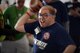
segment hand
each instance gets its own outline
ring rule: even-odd
[[[34,12],[38,12],[41,7],[43,6],[41,2],[42,1],[36,0],[31,0],[30,5],[30,9]]]

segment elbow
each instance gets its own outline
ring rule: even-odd
[[[14,28],[16,28],[14,29],[20,32],[25,32],[24,25],[19,26],[17,25],[16,24]]]
[[[15,30],[20,31],[18,26],[16,25],[14,26]]]

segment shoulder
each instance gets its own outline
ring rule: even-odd
[[[30,9],[28,7],[24,6],[25,9]]]
[[[17,6],[10,5],[12,6],[10,6],[6,9],[4,10],[6,11],[10,11],[16,7]]]
[[[29,8],[25,6],[24,5],[23,9],[25,12],[29,10]]]
[[[7,9],[12,9],[17,7],[14,5],[9,6]]]
[[[54,28],[59,29],[63,29],[64,27],[60,24],[57,22],[53,25]]]
[[[63,31],[65,31],[64,27],[60,24],[58,23],[56,23],[51,26],[50,27],[50,31],[52,31],[56,33]]]
[[[66,34],[66,31],[64,27],[60,24],[59,23],[55,23],[54,31],[55,29],[56,31],[56,33],[61,33],[59,32],[64,33],[65,32]]]

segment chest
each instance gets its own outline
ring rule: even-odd
[[[56,41],[55,41],[55,33],[53,33],[53,31],[52,30],[41,30],[39,29],[39,31],[38,30],[36,30],[37,32],[35,32],[36,35],[35,35],[35,39],[34,39],[35,44],[38,48],[43,50],[44,48],[55,47],[56,43],[55,43]],[[54,34],[54,35],[53,35]]]
[[[19,10],[14,8],[14,9],[11,10],[13,11],[9,11],[9,16],[12,18],[18,18],[22,16],[25,12],[24,8],[23,10]]]

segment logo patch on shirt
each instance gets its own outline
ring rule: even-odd
[[[47,45],[48,44],[44,42],[35,38],[34,39],[34,44],[36,44],[39,48],[43,50]]]
[[[50,34],[51,33],[48,32],[44,33],[43,37],[46,41],[47,40],[50,38]]]

